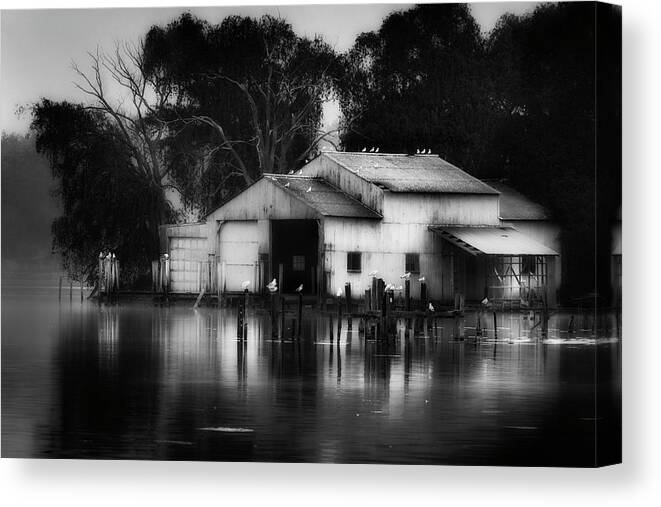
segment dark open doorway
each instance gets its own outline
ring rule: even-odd
[[[303,284],[303,294],[316,294],[317,284],[318,248],[318,225],[316,220],[272,220],[271,225],[272,272],[274,278],[278,278],[279,289],[284,293],[293,293],[299,285]]]

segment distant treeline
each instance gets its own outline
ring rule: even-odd
[[[166,26],[153,26],[139,45],[122,45],[106,53],[94,53],[87,69],[77,69],[79,86],[91,99],[85,105],[42,100],[32,108],[37,150],[47,155],[58,186],[64,212],[53,228],[54,242],[69,270],[93,275],[94,265],[87,257],[103,249],[121,252],[127,274],[136,278],[158,253],[157,224],[178,218],[169,205],[166,192],[176,192],[186,208],[202,216],[264,173],[296,170],[316,155],[320,141],[331,142],[339,132],[340,149],[355,150],[375,146],[382,152],[412,152],[426,147],[480,178],[501,178],[524,194],[546,206],[563,226],[564,299],[597,291],[608,296],[610,224],[621,201],[621,24],[619,7],[586,3],[543,4],[526,16],[504,15],[489,34],[483,34],[466,4],[423,5],[389,15],[377,31],[361,34],[348,52],[338,55],[325,41],[298,36],[287,21],[266,16],[258,19],[230,16],[215,26],[186,13]],[[342,114],[338,132],[322,131],[322,106],[328,99],[338,99]],[[108,78],[124,89],[127,99],[120,105],[105,93]]]

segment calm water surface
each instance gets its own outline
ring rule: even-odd
[[[475,319],[461,323],[460,333],[469,339],[453,340],[454,322],[442,321],[436,332],[406,338],[403,332],[389,345],[363,339],[344,322],[340,342],[329,340],[328,317],[307,316],[301,341],[271,339],[269,317],[249,311],[247,343],[236,341],[236,310],[208,308],[193,310],[186,304],[164,308],[138,302],[98,308],[95,303],[65,302],[60,306],[51,292],[22,294],[13,291],[2,296],[2,457],[25,457],[367,463],[554,465],[591,466],[597,460],[616,460],[620,454],[620,343],[616,318],[602,317],[595,337],[590,320],[576,319],[577,335],[567,335],[568,314],[552,319],[549,339],[541,341],[525,315],[503,315],[498,320],[498,342],[473,343]],[[493,323],[482,321],[489,337],[493,337]],[[595,437],[607,444],[596,453]]]

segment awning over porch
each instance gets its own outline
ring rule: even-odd
[[[517,256],[524,255],[557,256],[558,252],[532,239],[511,227],[463,227],[441,226],[430,226],[430,230],[459,248],[473,255],[500,255]]]

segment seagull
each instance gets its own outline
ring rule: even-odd
[[[425,276],[421,277],[417,280],[420,282],[425,282],[425,277],[423,277]]]
[[[343,292],[341,288],[338,288],[336,295],[338,298],[341,297]]]
[[[428,148],[427,150],[427,154],[431,154],[432,152],[431,148]]]
[[[283,186],[288,187],[290,186],[290,182],[288,182]]]
[[[307,163],[308,165],[309,161],[306,157],[305,162],[306,165]]]
[[[247,289],[251,282],[249,281],[243,281],[241,285],[242,289],[245,290]]]
[[[378,270],[375,270],[371,272],[370,271],[369,276],[375,277],[378,272]]]
[[[277,281],[275,278],[266,286],[270,292],[276,292],[277,290]]]
[[[303,288],[303,284],[301,284],[296,290],[297,294],[298,293],[302,292]]]
[[[366,152],[367,150],[367,148],[365,147],[363,147],[362,152]]]
[[[435,311],[434,307],[431,302],[430,302],[428,306],[429,311],[433,311],[431,312]]]
[[[302,168],[301,170],[300,168],[296,174],[300,175],[302,172]]]
[[[370,150],[370,153],[372,153],[376,150],[375,149],[373,146]]]
[[[312,191],[312,187],[310,185],[306,191],[308,193]]]
[[[292,170],[291,170],[287,173],[290,175],[291,175],[295,172]]]
[[[416,154],[420,154],[420,149],[416,149]]]
[[[488,298],[486,296],[481,302],[482,305],[487,305],[489,302]]]
[[[166,254],[164,254],[164,258],[167,259],[169,258],[169,256],[166,252]]]
[[[410,277],[411,273],[410,272],[406,272],[408,273],[405,273],[401,275],[400,274],[400,278],[408,280]]]
[[[378,153],[380,149],[378,146],[375,151],[375,153]]]

